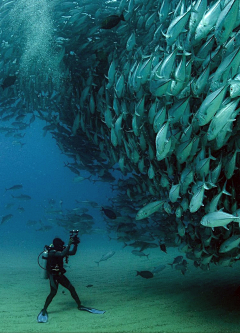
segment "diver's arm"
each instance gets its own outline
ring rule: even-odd
[[[73,249],[68,251],[68,254],[71,255],[75,255],[77,251],[77,244],[74,244],[74,245]]]

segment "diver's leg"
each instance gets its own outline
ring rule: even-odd
[[[75,289],[71,283],[66,276],[62,275],[63,276],[59,276],[59,280],[58,280],[60,284],[70,291],[71,295],[76,302],[79,308],[81,306],[81,302],[77,293]]]
[[[43,310],[42,309],[43,315],[45,315],[47,309],[52,300],[55,296],[57,294],[58,286],[58,281],[52,276],[54,275],[50,275],[49,277],[50,283],[50,293],[47,298],[45,302],[45,304]]]

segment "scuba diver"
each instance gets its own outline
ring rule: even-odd
[[[37,318],[39,323],[43,323],[48,321],[48,316],[47,309],[52,300],[57,293],[59,283],[60,284],[70,291],[71,295],[76,302],[79,310],[84,310],[92,313],[96,313],[100,314],[106,312],[99,310],[95,309],[86,307],[82,305],[77,293],[75,289],[71,283],[65,275],[66,271],[63,265],[64,265],[63,261],[65,257],[66,264],[68,261],[68,255],[75,255],[77,251],[77,247],[80,242],[78,235],[78,230],[74,231],[70,231],[70,238],[67,246],[64,246],[64,242],[59,238],[54,238],[52,246],[45,246],[45,251],[39,254],[45,253],[42,258],[46,260],[46,268],[39,266],[45,270],[46,276],[50,282],[50,293],[47,298],[44,306]],[[70,248],[73,243],[74,247],[71,251]]]

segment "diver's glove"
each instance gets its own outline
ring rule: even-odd
[[[77,235],[76,239],[74,239],[74,244],[77,245],[80,243],[80,239]]]
[[[70,246],[72,246],[70,245],[74,243],[74,242],[73,238],[70,238],[68,244]]]

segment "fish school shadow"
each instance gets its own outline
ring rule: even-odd
[[[230,278],[228,282],[219,280],[216,272],[216,278],[211,280],[201,281],[198,279],[191,281],[191,277],[188,277],[185,281],[180,278],[178,282],[175,278],[173,280],[160,277],[156,279],[154,278],[147,280],[143,279],[143,284],[138,289],[138,299],[143,301],[150,297],[156,301],[158,299],[163,299],[177,307],[181,307],[181,311],[186,313],[197,312],[199,317],[201,316],[205,319],[210,321],[214,319],[214,315],[219,321],[224,314],[228,315],[231,314],[231,319],[235,325],[235,323],[239,325],[240,297],[240,278],[239,281],[239,285],[235,277],[233,282]]]

